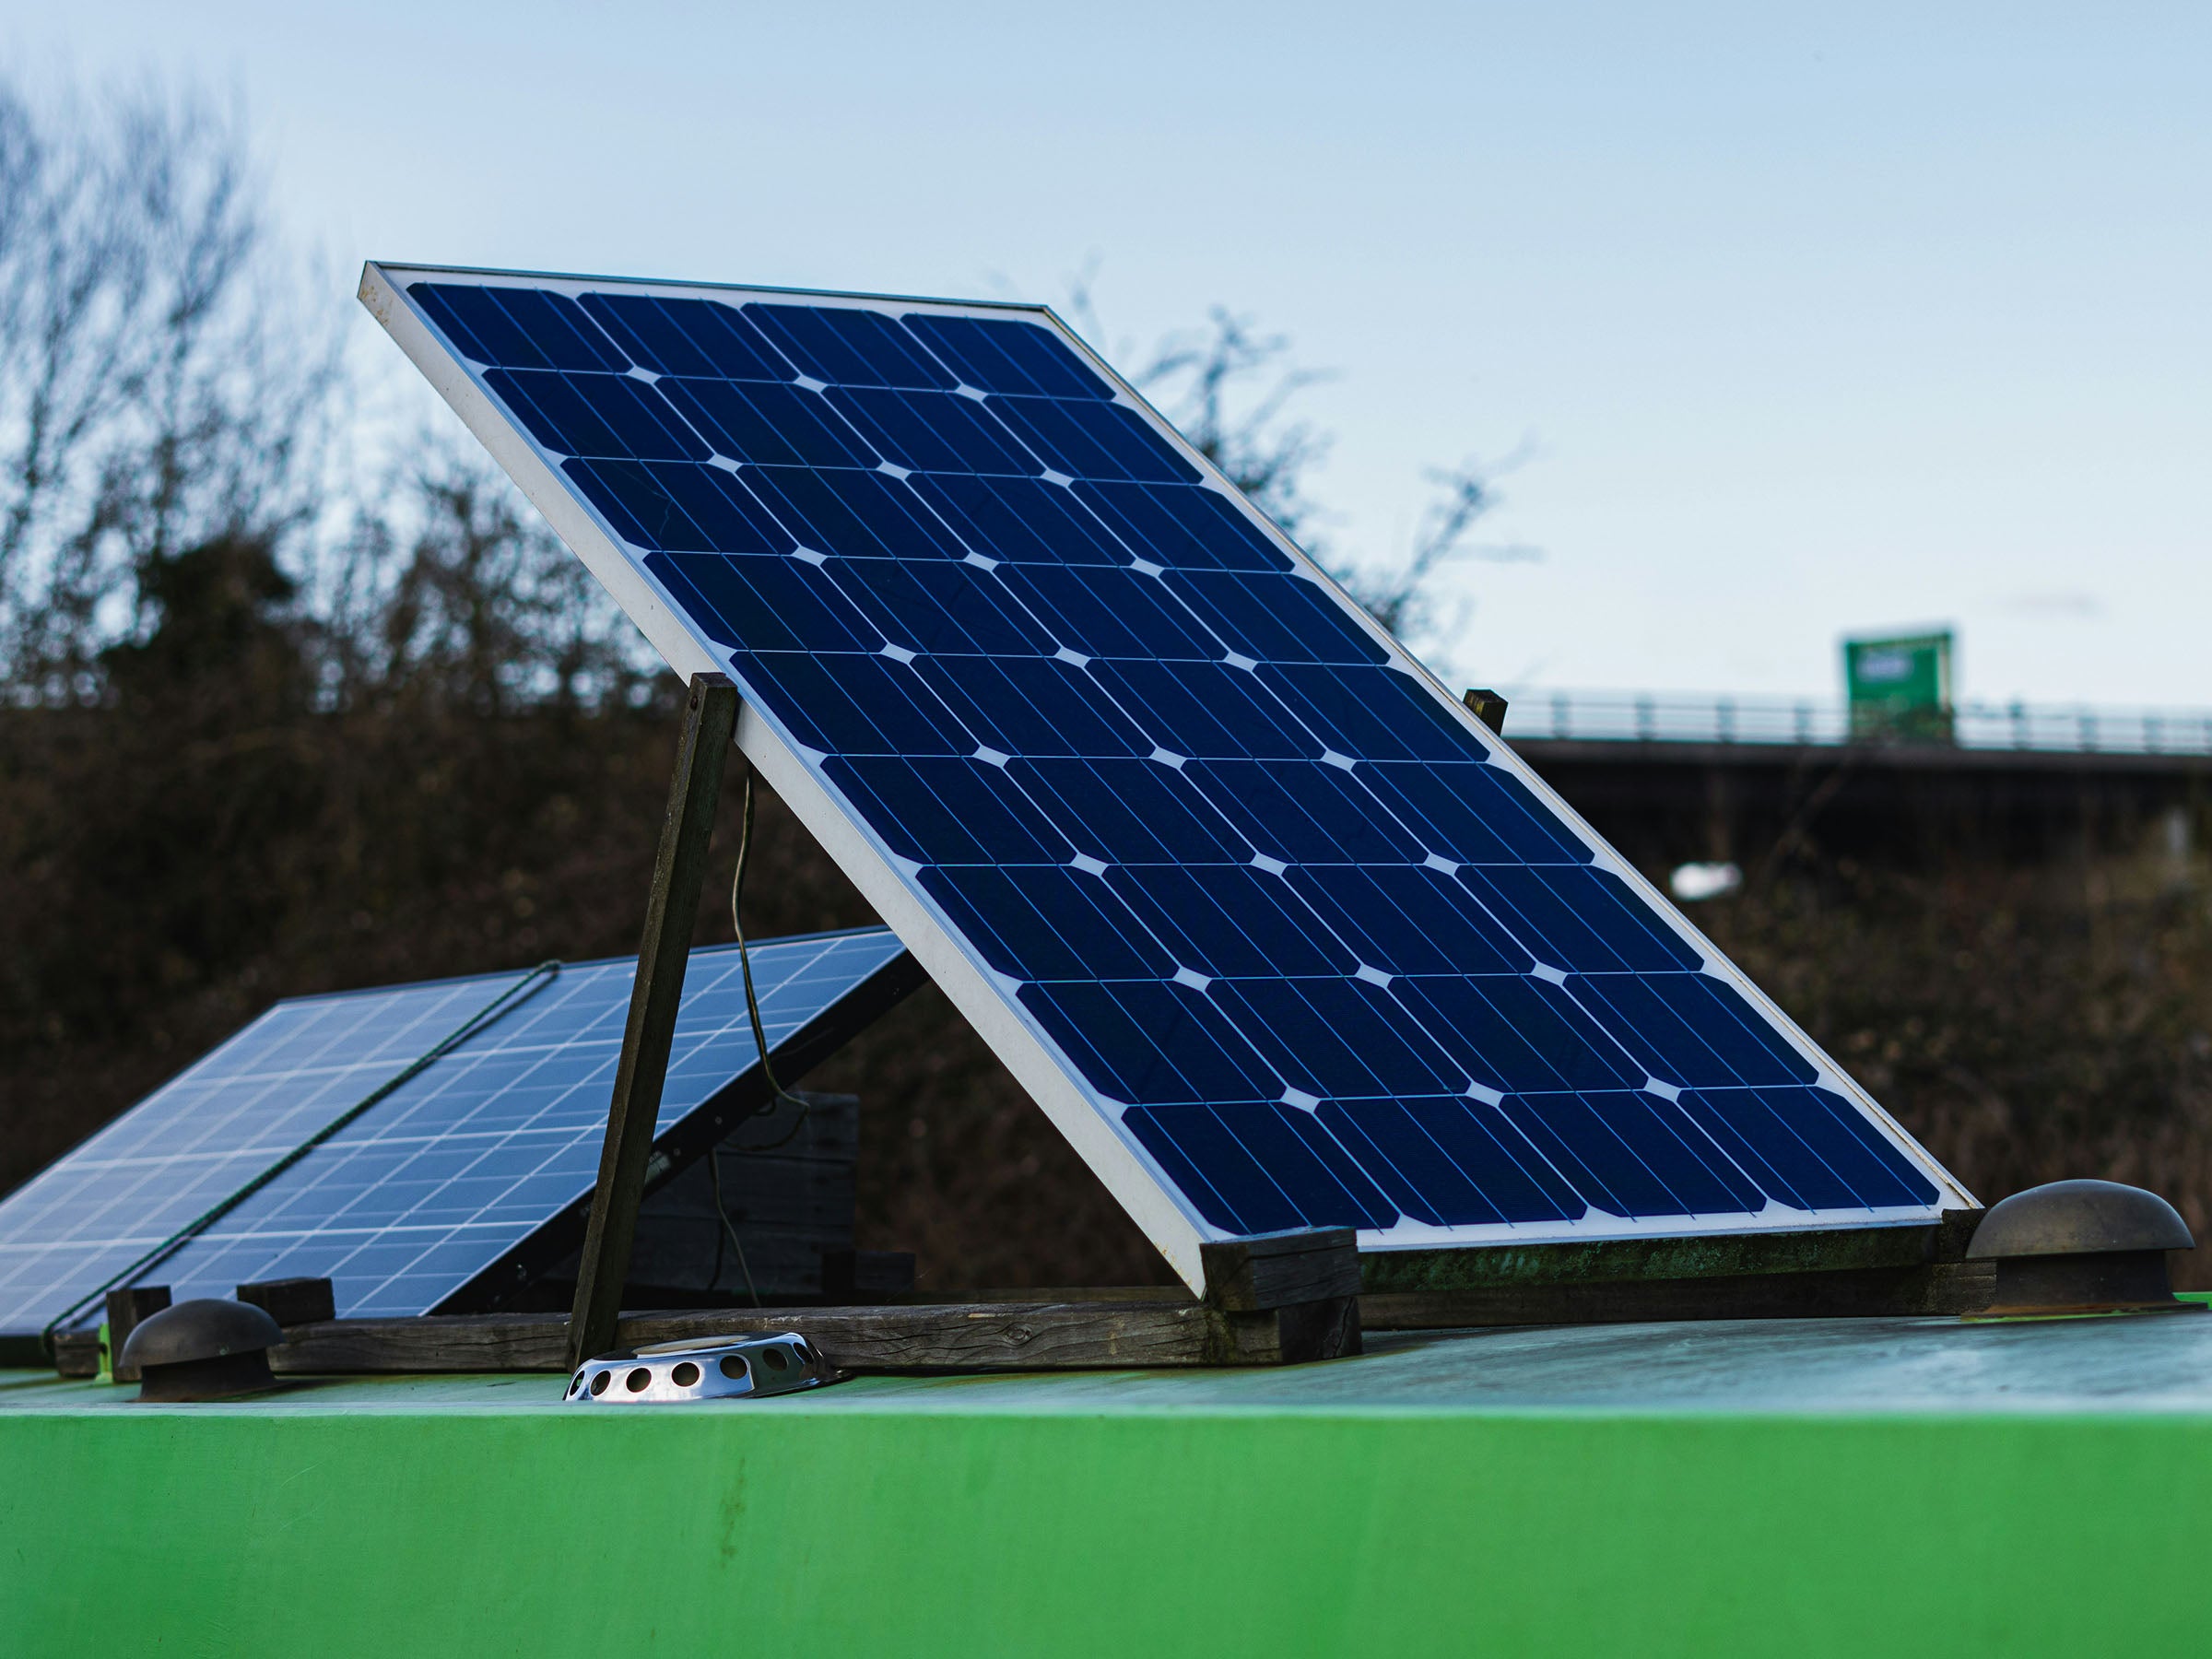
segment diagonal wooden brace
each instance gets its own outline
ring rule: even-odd
[[[648,903],[638,964],[598,1175],[582,1248],[569,1339],[570,1366],[612,1348],[669,1058],[725,763],[734,733],[739,699],[733,682],[719,673],[694,676]]]

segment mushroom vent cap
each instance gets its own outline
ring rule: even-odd
[[[2205,1304],[2174,1297],[2169,1271],[2169,1252],[2194,1247],[2188,1225],[2166,1200],[2143,1189],[2100,1180],[2069,1180],[2031,1188],[1994,1205],[1980,1223],[1965,1253],[1969,1260],[1994,1261],[1994,1300],[1982,1311],[1962,1315],[1971,1320],[2059,1318],[2113,1313],[2205,1312]]]
[[[2167,1200],[2147,1190],[2108,1181],[2077,1179],[2042,1184],[2010,1196],[1992,1207],[1977,1227],[1966,1253],[1969,1259],[1994,1259],[2034,1255],[2071,1255],[2194,1248],[2195,1241],[2185,1221]]]
[[[198,1299],[176,1304],[147,1318],[132,1331],[124,1347],[122,1363],[141,1371],[141,1401],[182,1401],[220,1399],[275,1388],[265,1351],[286,1339],[276,1321],[258,1306],[220,1299]]]

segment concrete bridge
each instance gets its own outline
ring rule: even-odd
[[[1694,861],[1737,863],[1748,874],[1771,859],[1843,859],[1922,868],[1955,861],[2018,863],[2140,851],[2183,861],[2212,828],[2212,710],[2100,709],[2074,705],[1961,704],[1949,743],[1854,737],[1841,702],[1616,692],[1533,691],[1512,698],[1502,730],[1510,744],[1630,859],[1649,869]]]

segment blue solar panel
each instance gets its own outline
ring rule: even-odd
[[[238,1283],[297,1277],[330,1277],[341,1316],[414,1315],[487,1304],[576,1245],[596,1173],[636,964],[628,959],[568,966],[137,1278],[185,1295],[228,1296]],[[29,1334],[274,1164],[524,979],[514,973],[283,1002],[0,1205],[0,1333]],[[750,954],[762,1022],[785,1082],[846,1039],[919,981],[910,959],[888,931],[875,929],[757,944]],[[765,1096],[735,946],[692,952],[655,1135],[672,1168],[704,1150]]]
[[[371,267],[363,294],[678,667],[726,666],[757,718],[741,739],[1186,1275],[1194,1239],[1333,1223],[1359,1228],[1362,1247],[1920,1219],[1964,1193],[1394,643],[1042,311]]]
[[[522,978],[509,974],[279,1004],[0,1202],[0,1333],[37,1332],[67,1306],[323,1129]]]

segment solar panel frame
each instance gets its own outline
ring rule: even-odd
[[[1354,602],[1047,307],[723,285],[371,263],[363,269],[360,300],[678,673],[729,672],[732,665],[685,617],[679,601],[624,549],[618,526],[549,462],[519,419],[501,409],[489,383],[446,345],[406,288],[423,280],[578,295],[611,290],[678,299],[800,303],[906,316],[1018,320],[1044,326],[1226,505],[1361,631],[1384,663],[1400,670],[1499,767],[1532,794],[1596,866],[1623,881],[1699,959],[1702,971],[1735,990],[1816,1074],[1818,1084],[1847,1101],[1936,1188],[1936,1205],[1902,1206],[1858,1224],[1905,1223],[1973,1203],[1970,1194],[1430,673]],[[1018,982],[994,969],[908,877],[913,865],[835,795],[788,730],[747,697],[737,723],[736,744],[909,948],[1186,1282],[1203,1289],[1202,1241],[1238,1236],[1206,1219],[1181,1191],[1182,1181],[1119,1125],[1082,1082],[1065,1051],[1013,996]],[[1430,1227],[1406,1214],[1384,1235],[1362,1231],[1362,1249],[1414,1249],[1475,1242],[1836,1229],[1854,1222],[1833,1215],[1774,1214],[1773,1206],[1744,1215],[1516,1222],[1488,1233],[1464,1226]]]

